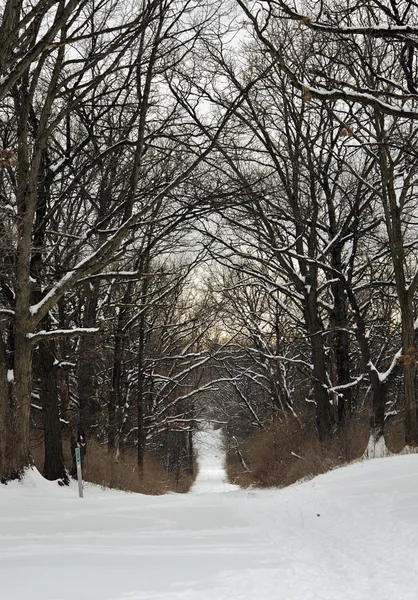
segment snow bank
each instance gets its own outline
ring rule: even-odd
[[[79,499],[76,487],[61,488],[54,483],[45,482],[36,471],[30,472],[24,482],[0,486],[0,567],[1,597],[10,600],[366,600],[416,600],[418,585],[418,456],[414,454],[363,462],[322,475],[310,481],[281,490],[237,490],[226,493],[200,493],[149,497],[86,486],[84,499]],[[210,458],[209,446],[220,448],[206,437],[207,461],[196,484],[198,491],[206,480],[210,491],[219,491],[225,482],[214,457]]]

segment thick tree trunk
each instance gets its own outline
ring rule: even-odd
[[[137,425],[138,429],[137,444],[137,461],[139,477],[142,478],[144,470],[144,460],[146,443],[145,424],[144,422],[146,414],[145,397],[145,348],[147,336],[146,309],[146,303],[149,283],[149,279],[145,277],[142,283],[142,302],[140,305],[140,316],[138,322],[138,354],[137,371],[138,375],[137,390]],[[149,273],[150,259],[147,251],[142,256],[139,265],[139,269],[141,273]]]
[[[416,389],[417,385],[417,350],[414,344],[414,291],[408,283],[407,270],[407,259],[404,246],[404,228],[403,217],[400,204],[398,202],[395,181],[394,163],[390,154],[390,147],[388,143],[384,117],[378,114],[375,119],[379,156],[379,161],[382,183],[382,199],[392,261],[401,316],[402,342],[404,373],[405,430],[406,443],[413,445],[418,445],[418,427]]]
[[[114,452],[117,446],[119,446],[118,440],[121,424],[119,423],[120,413],[120,408],[123,403],[122,393],[123,373],[123,357],[125,346],[126,333],[125,328],[128,313],[126,307],[130,305],[132,301],[132,285],[130,282],[123,297],[119,311],[116,327],[114,347],[112,377],[112,387],[109,395],[108,410],[108,446],[109,452]]]
[[[0,398],[0,480],[3,482],[23,476],[24,470],[30,466],[29,439],[30,403],[32,347],[21,331],[16,337],[16,347],[14,355],[14,369],[9,368],[8,361],[4,360],[5,355],[3,346],[3,357],[0,368],[0,383],[1,389]]]
[[[407,444],[414,446],[418,446],[418,431],[417,412],[415,392],[416,384],[416,375],[417,367],[416,369],[416,363],[404,367],[404,382],[405,404],[405,440]]]
[[[343,387],[350,383],[350,341],[348,332],[347,295],[344,281],[338,278],[331,283],[331,295],[333,299],[333,305],[330,315],[330,337],[331,357],[331,380],[333,384],[342,387],[335,396],[335,402],[337,409],[337,423],[342,426],[349,418],[353,410],[353,395],[351,387]],[[330,184],[330,180],[327,174],[332,161],[328,160],[326,164],[325,175],[322,182],[328,211],[330,241],[337,239],[341,240],[333,245],[331,251],[331,264],[335,272],[343,275],[343,257],[344,243],[339,236],[341,232],[341,225],[338,220],[335,203],[335,193]]]
[[[312,281],[306,293],[305,317],[311,346],[311,356],[313,371],[314,393],[316,404],[316,409],[317,427],[320,440],[323,441],[330,437],[332,432],[332,417],[330,400],[327,388],[326,366],[325,353],[323,338],[323,328],[317,312],[316,294],[316,290]]]
[[[94,424],[95,414],[95,400],[96,394],[94,377],[95,375],[95,340],[88,337],[81,337],[79,345],[79,353],[77,373],[79,404],[79,424],[88,435],[89,428]],[[86,300],[82,325],[87,328],[96,326],[96,317],[98,297],[98,283],[93,283],[91,288],[88,283],[85,287],[86,295],[85,293]]]
[[[400,298],[402,322],[403,365],[404,375],[404,392],[405,414],[405,439],[406,443],[414,446],[418,446],[418,427],[416,389],[417,377],[417,350],[414,344],[415,333],[413,320],[412,303],[407,292]]]
[[[350,367],[349,336],[347,322],[347,316],[346,295],[343,282],[337,281],[331,287],[334,303],[330,318],[330,324],[333,353],[333,358],[335,365],[336,384],[339,386],[345,386],[350,383]],[[338,391],[337,410],[338,423],[342,425],[349,419],[354,407],[352,389],[348,387]],[[338,272],[342,272],[341,255],[341,249],[338,248],[334,251],[332,259],[333,265]]]
[[[283,366],[280,361],[276,359],[272,367],[274,374],[272,385],[275,404],[286,417],[286,412],[293,413],[292,404],[292,400],[288,391],[283,370]],[[277,311],[275,317],[275,352],[276,358],[282,354],[280,325]]]
[[[370,348],[368,339],[366,333],[366,326],[363,318],[356,298],[350,286],[346,286],[346,290],[353,312],[356,327],[354,329],[361,356],[361,368],[363,373],[369,373],[372,395],[372,413],[370,425],[376,439],[383,435],[387,386],[387,381],[381,381],[377,372],[374,368],[371,362]]]
[[[383,435],[384,430],[387,386],[386,383],[380,381],[377,371],[370,371],[370,377],[372,389],[372,413],[371,426],[374,437],[377,439]]]
[[[37,206],[39,173],[42,155],[41,143],[34,144],[30,149],[29,122],[31,99],[27,77],[24,76],[19,87],[15,89],[13,97],[17,116],[17,156],[16,179],[16,199],[18,222],[18,230],[16,254],[13,325],[8,333],[6,362],[7,366],[7,395],[2,393],[2,402],[7,401],[1,410],[5,418],[3,437],[5,438],[0,477],[4,480],[21,477],[30,464],[29,435],[32,376],[32,344],[27,334],[33,333],[34,322],[29,310],[31,290],[30,265],[33,246],[33,225]],[[1,354],[5,355],[5,345]]]
[[[0,481],[3,482],[7,480],[11,462],[9,454],[11,447],[9,438],[11,425],[10,419],[9,398],[9,388],[11,385],[8,380],[8,364],[5,345],[1,335],[0,338]]]
[[[65,467],[62,446],[62,434],[60,420],[59,400],[54,362],[54,342],[41,343],[38,350],[39,358],[39,363],[38,372],[40,377],[42,409],[44,429],[45,455],[44,474],[46,479],[53,480],[62,479],[66,481],[68,477]]]
[[[117,410],[121,400],[122,361],[123,343],[124,334],[121,330],[119,316],[117,330],[115,336],[115,343],[113,361],[112,384],[112,388],[110,391],[108,405],[108,446],[109,452],[114,452],[116,447],[117,425]]]
[[[68,373],[64,368],[59,368],[57,374],[58,383],[60,392],[61,404],[61,413],[63,418],[69,426],[71,431],[73,428],[73,419],[71,411]],[[67,356],[67,352],[62,350],[63,342],[57,339],[55,347],[58,361],[62,361],[64,356]]]
[[[145,311],[143,311],[139,321],[139,338],[138,361],[138,372],[137,395],[137,425],[138,429],[137,444],[137,458],[138,472],[140,477],[143,477],[145,446],[145,429],[144,425],[145,409],[145,384],[144,380],[145,338]]]
[[[193,431],[191,430],[187,432],[187,472],[191,475],[193,476],[194,472],[194,454],[193,435]]]

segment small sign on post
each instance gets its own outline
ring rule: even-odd
[[[81,454],[79,444],[75,449],[75,454],[77,470],[78,487],[79,491],[79,497],[83,499],[83,484],[82,477],[81,458]]]

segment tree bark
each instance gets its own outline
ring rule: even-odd
[[[138,360],[138,371],[137,394],[137,425],[138,429],[137,444],[137,461],[139,477],[143,478],[145,446],[145,430],[144,426],[145,408],[145,385],[144,378],[145,374],[144,370],[145,350],[145,312],[144,309],[139,320],[139,337]]]
[[[332,433],[332,419],[331,408],[326,375],[326,367],[325,352],[323,338],[323,328],[317,312],[316,291],[315,282],[312,276],[307,279],[307,290],[305,287],[305,320],[310,341],[311,349],[311,356],[313,372],[314,393],[316,404],[316,414],[318,434],[321,441],[328,439]]]
[[[375,440],[383,435],[387,386],[387,381],[381,381],[377,372],[373,367],[371,363],[371,359],[369,342],[366,335],[366,327],[359,305],[351,287],[347,285],[346,290],[353,312],[354,320],[356,325],[354,330],[359,347],[361,356],[361,366],[362,372],[369,374],[372,393],[372,404],[371,427]]]
[[[79,355],[77,373],[78,388],[79,408],[79,425],[87,432],[94,423],[95,415],[95,404],[96,392],[94,383],[95,367],[95,341],[90,338],[86,337],[80,339],[79,348]],[[85,289],[85,305],[82,326],[87,328],[96,326],[96,317],[98,298],[98,282],[91,284],[86,284]]]
[[[343,283],[339,281],[331,286],[332,294],[334,302],[330,317],[330,326],[332,339],[333,355],[333,360],[335,361],[336,383],[339,386],[344,386],[350,383],[350,366],[349,337],[347,320],[346,296]],[[352,390],[348,387],[338,392],[337,411],[338,423],[341,425],[349,419],[354,407]],[[339,271],[341,273],[341,263]]]
[[[38,370],[41,386],[40,394],[41,394],[43,420],[44,428],[45,457],[44,470],[44,477],[49,480],[53,480],[62,479],[66,481],[68,477],[65,466],[64,461],[62,445],[62,435],[60,419],[59,401],[55,369],[54,364],[55,358],[54,353],[54,341],[47,342],[39,344],[38,353],[39,363]]]
[[[415,346],[414,315],[414,307],[413,302],[414,290],[407,284],[406,259],[404,243],[402,215],[395,188],[395,181],[394,166],[391,157],[385,129],[384,116],[376,115],[375,120],[377,135],[379,164],[382,183],[382,200],[391,256],[394,269],[394,274],[401,317],[402,342],[404,375],[405,429],[406,444],[418,445],[418,426],[416,393],[417,381],[417,350]]]

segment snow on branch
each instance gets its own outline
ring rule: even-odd
[[[356,378],[352,381],[346,384],[343,384],[328,388],[328,391],[333,392],[337,392],[357,386],[363,379],[364,378],[364,374],[362,374]]]
[[[186,165],[183,171],[179,174],[154,196],[150,204],[130,216],[92,253],[80,261],[68,272],[60,280],[44,297],[40,302],[29,307],[34,325],[41,322],[46,315],[56,304],[64,294],[82,279],[96,274],[103,270],[115,256],[116,251],[124,239],[135,229],[143,223],[147,213],[174,189],[187,179],[200,163],[204,161],[216,145],[222,133],[230,119],[235,113],[236,108],[242,103],[252,84],[248,85],[244,91],[239,93],[221,119],[218,125],[217,130],[207,146],[203,148],[190,165]]]
[[[101,332],[101,327],[94,327],[92,328],[78,328],[68,329],[54,330],[50,331],[42,330],[36,333],[28,333],[27,337],[33,344],[50,339],[69,337],[76,337],[89,335],[93,335]]]
[[[391,364],[388,369],[384,372],[383,373],[378,371],[374,364],[373,364],[371,360],[368,364],[370,370],[376,372],[380,382],[385,382],[391,374],[394,369],[398,363],[399,360],[402,355],[402,347],[394,356],[392,360]]]
[[[260,355],[267,359],[280,362],[284,362],[301,365],[305,367],[311,368],[311,365],[306,361],[299,359],[291,358],[283,355],[269,354],[261,352],[258,352]]]
[[[308,82],[301,80],[290,66],[283,56],[280,50],[276,46],[265,34],[266,27],[259,22],[258,15],[253,13],[243,0],[237,0],[239,5],[253,26],[255,33],[260,41],[269,53],[277,66],[285,75],[287,75],[296,88],[300,90],[305,98],[313,98],[323,101],[331,101],[340,100],[350,103],[358,103],[362,105],[370,106],[382,113],[397,117],[406,118],[414,120],[418,120],[418,111],[404,107],[405,100],[417,100],[415,95],[402,96],[398,100],[403,103],[397,107],[395,104],[390,104],[381,99],[378,91],[370,89],[366,92],[350,88],[346,85],[339,88],[328,89],[325,85],[318,84],[314,86]],[[305,24],[309,24],[309,19],[305,17],[299,16],[295,12],[297,18],[301,21],[305,18]],[[278,2],[283,9],[288,5],[284,2]]]
[[[159,273],[145,273],[139,270],[134,271],[116,271],[102,272],[91,275],[81,279],[79,282],[80,284],[97,279],[139,279],[154,278],[162,275]],[[175,274],[167,272],[163,274],[165,275]]]
[[[275,5],[285,13],[290,18],[315,31],[324,32],[342,35],[361,35],[366,36],[391,38],[404,40],[406,35],[418,35],[418,27],[409,25],[385,25],[379,24],[368,26],[342,26],[321,22],[315,19],[310,15],[304,15],[290,7],[288,3],[284,0],[271,0],[266,3],[270,5]]]

